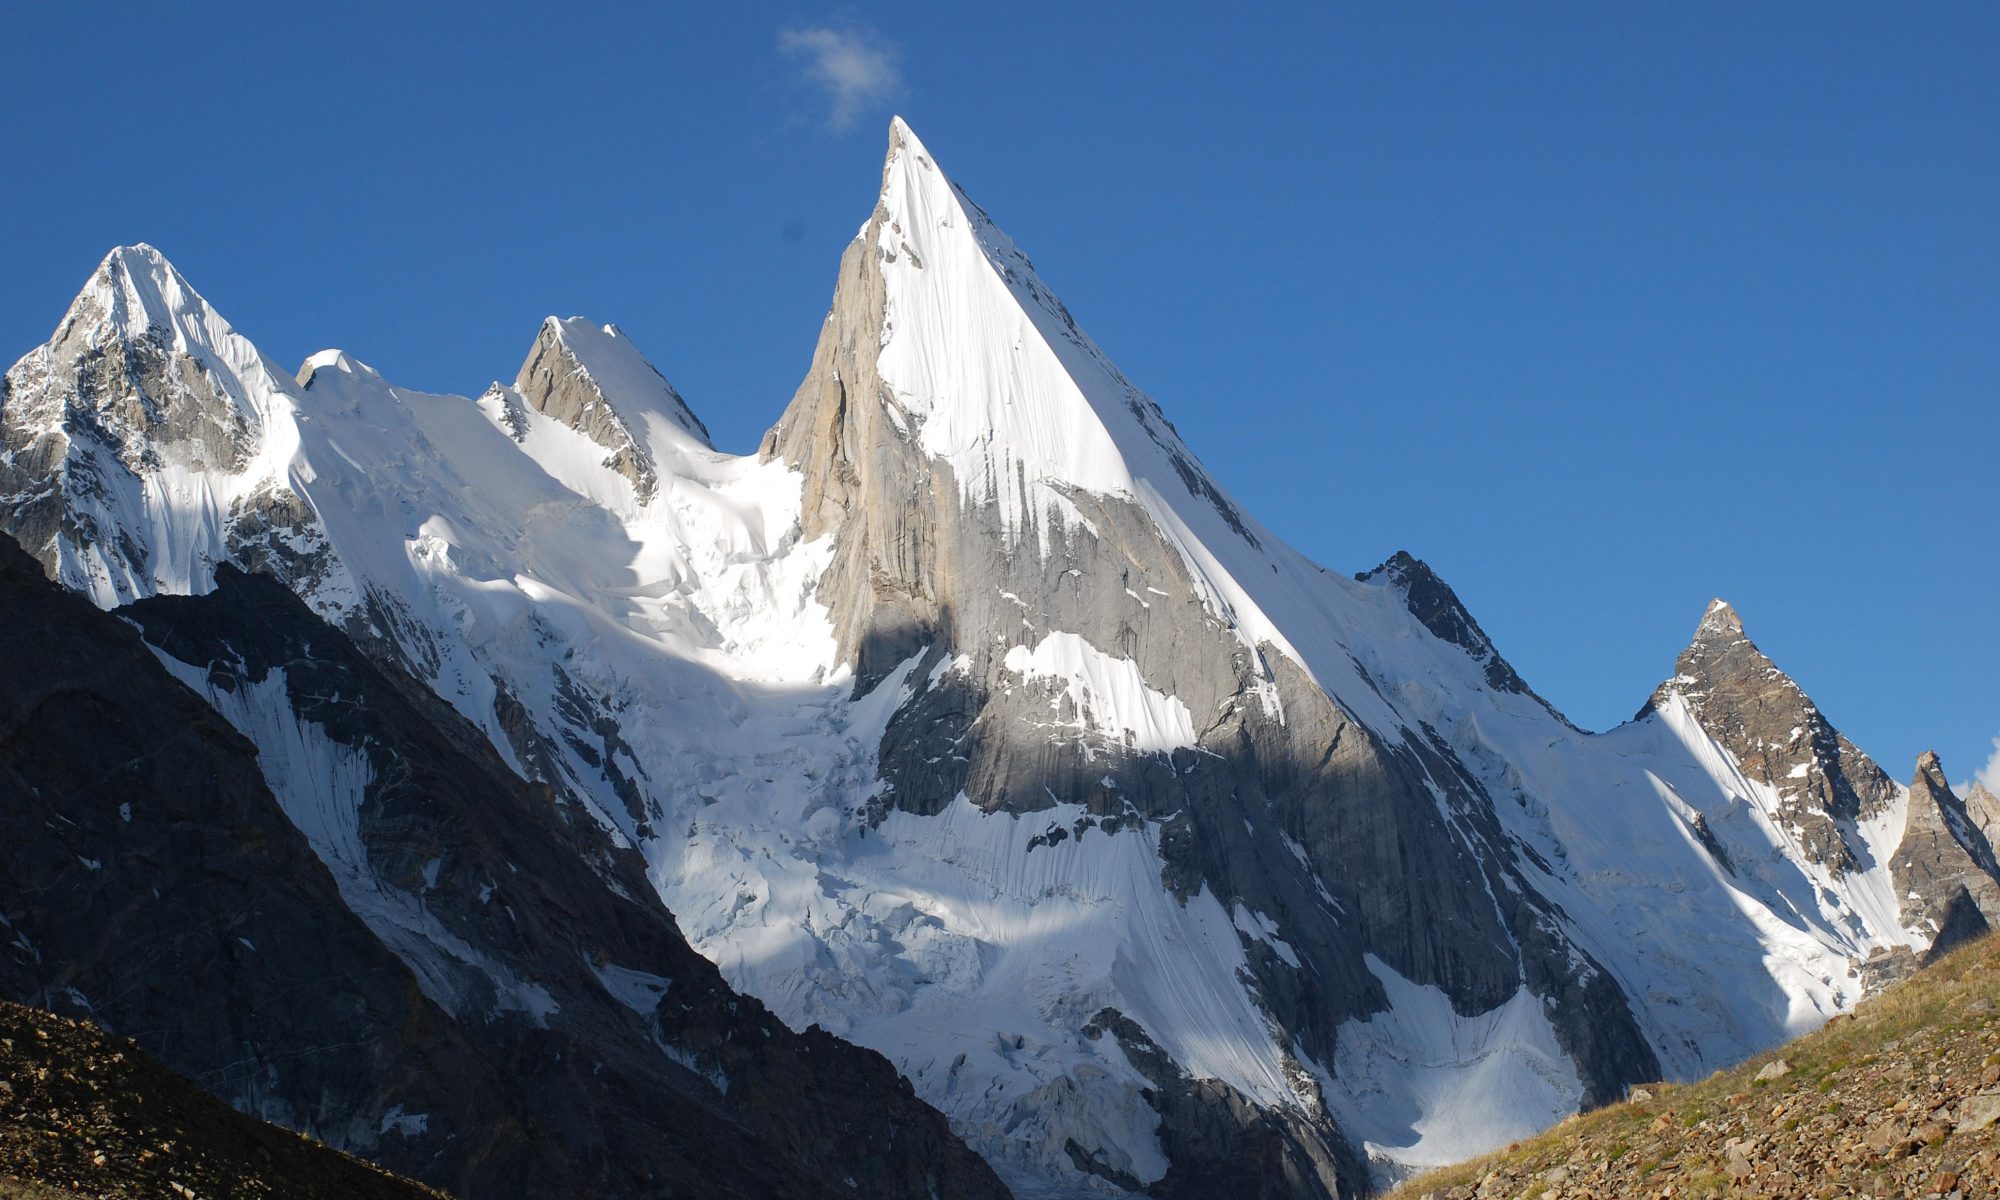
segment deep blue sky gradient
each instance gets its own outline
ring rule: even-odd
[[[1895,775],[1934,745],[1957,780],[1980,768],[2000,731],[2000,536],[2000,5],[1755,4],[1312,5],[1244,13],[1130,4],[798,6],[524,5],[8,5],[0,81],[0,359],[40,343],[101,255],[116,242],[153,241],[245,333],[285,364],[338,345],[409,387],[471,393],[514,371],[547,312],[619,322],[682,389],[726,449],[750,449],[805,372],[842,248],[872,207],[889,113],[902,111],[941,162],[1026,249],[1091,334],[1168,412],[1217,477],[1266,522],[1324,564],[1354,572],[1406,547],[1443,573],[1530,682],[1588,728],[1625,720],[1665,675],[1713,593],[1735,602],[1754,637]],[[841,129],[779,34],[818,26],[866,35],[896,53],[902,82]]]

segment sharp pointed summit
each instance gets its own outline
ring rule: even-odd
[[[1381,565],[1356,577],[1361,582],[1380,580],[1397,589],[1414,616],[1437,637],[1461,647],[1482,668],[1488,683],[1497,689],[1530,695],[1534,692],[1503,657],[1451,587],[1426,564],[1406,551],[1398,551]]]
[[[280,820],[340,879],[333,916],[412,982],[401,990],[505,1064],[602,1062],[746,1119],[841,1057],[854,1112],[938,1135],[916,1148],[876,1124],[798,1127],[816,1173],[883,1196],[997,1192],[910,1090],[1021,1194],[1341,1197],[1523,1137],[1646,1080],[1698,1078],[1804,1030],[1999,910],[1989,796],[1954,797],[1930,758],[1907,789],[1880,771],[1714,600],[1640,718],[1598,735],[1577,730],[1531,691],[1451,587],[1409,552],[1355,578],[1309,561],[1227,497],[1155,404],[1104,356],[1027,258],[896,117],[877,195],[842,258],[810,366],[755,457],[719,453],[679,395],[615,326],[550,317],[514,377],[474,398],[406,390],[339,351],[278,374],[150,248],[114,251],[51,341],[19,360],[0,391],[0,519],[63,584],[109,609],[164,592],[214,595],[141,605],[162,664],[251,741]],[[444,1074],[421,1107],[367,1108],[354,1148],[420,1146],[435,1176],[494,1158],[500,1119],[446,1123],[508,1088]],[[567,1072],[589,1161],[651,1172],[680,1107],[659,1099],[608,1116],[595,1075]],[[686,964],[633,944],[622,904],[666,909],[721,976],[691,992]],[[564,1177],[566,1149],[538,1135],[517,1150],[531,1178]],[[749,995],[805,1036],[796,1046],[744,1024]],[[196,1067],[290,1059],[223,1040]],[[422,715],[380,726],[382,704],[428,691]],[[78,1001],[114,1010],[149,987],[126,981]],[[0,916],[41,911],[0,872]],[[298,995],[319,976],[254,951]],[[458,768],[409,769],[441,746]],[[397,1016],[356,1016],[356,1042]],[[912,1165],[955,1160],[960,1182]],[[52,957],[47,979],[91,979]],[[1229,397],[1255,423],[1256,394]]]
[[[1658,687],[1641,716],[1677,700],[1717,743],[1728,750],[1754,779],[1775,781],[1783,820],[1795,831],[1806,854],[1840,872],[1861,866],[1866,854],[1850,831],[1853,824],[1886,810],[1898,795],[1894,781],[1832,725],[1802,688],[1751,641],[1735,608],[1717,598],[1709,603],[1690,643],[1677,660],[1675,676]]]
[[[213,584],[213,567],[233,556],[273,561],[313,542],[309,511],[284,476],[297,440],[294,382],[223,318],[155,248],[140,244],[113,249],[92,275],[47,344],[26,356],[7,373],[2,420],[6,455],[0,459],[0,491],[30,497],[12,514],[8,525],[51,574],[109,607],[161,591],[205,590]],[[9,488],[11,480],[40,479],[54,487]]]
[[[1698,631],[1698,635],[1723,636],[1744,636],[1745,630],[1740,615],[1728,602],[1717,597],[1709,603]]]
[[[651,502],[658,488],[660,456],[714,451],[708,431],[673,387],[615,325],[599,325],[580,317],[562,319],[547,317],[517,375],[514,389],[530,407],[581,433],[608,452],[603,465],[628,480],[642,505]]]
[[[1906,923],[1930,934],[1926,957],[1936,957],[2000,924],[2000,864],[1987,834],[1978,827],[1950,785],[1935,751],[1920,754],[1908,796],[1908,812],[1902,837],[1890,865],[1902,891],[1900,899]]]

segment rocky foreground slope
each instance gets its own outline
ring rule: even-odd
[[[625,1084],[781,1146],[772,1168],[921,1190],[920,1153],[955,1148],[935,1119],[834,1037],[878,1051],[1018,1195],[1328,1198],[1488,1150],[1655,1078],[1694,1079],[1811,1029],[1926,957],[2000,920],[1990,820],[1928,773],[1906,788],[1846,739],[1718,601],[1636,719],[1600,734],[1579,730],[1529,687],[1437,572],[1405,553],[1355,577],[1313,564],[1227,495],[1158,406],[1105,357],[1024,254],[897,120],[876,196],[843,256],[810,369],[755,455],[718,451],[688,403],[616,328],[577,318],[544,321],[518,371],[473,396],[414,393],[339,350],[278,367],[149,246],[113,250],[56,326],[0,383],[0,519],[53,581],[131,619],[184,690],[175,720],[226,725],[253,746],[268,844],[312,865],[311,928],[345,931],[371,968],[352,1019],[405,1031],[437,1056],[371,1092],[343,1075],[330,1103],[313,1085],[320,1040],[205,1023],[221,1090],[244,1106],[309,1104],[356,1151],[507,1177],[445,1134],[489,1129],[543,1179],[570,1180],[579,1164],[634,1193],[633,1155],[662,1153]],[[63,928],[83,971],[19,964],[50,1005],[101,1016],[174,982],[181,960],[99,954],[119,910],[99,905]],[[296,948],[188,907],[216,952],[189,960],[296,997],[317,977]],[[105,810],[97,793],[42,791],[22,803],[190,870],[187,847]],[[35,831],[50,879],[127,899],[144,880],[133,853],[71,855]],[[560,1083],[563,1138],[520,1137],[495,1109]],[[838,1137],[849,1067],[891,1106],[858,1152]],[[705,960],[700,1019],[660,1001],[658,978],[689,979],[665,910]],[[1339,455],[1380,449],[1333,445],[1312,502],[1340,520]],[[758,1071],[804,1045],[845,1067]],[[368,720],[358,687],[413,719]],[[804,1074],[817,1082],[796,1105],[773,1100]]]
[[[2000,1191],[2000,936],[1973,942],[1828,1023],[1824,1029],[1693,1085],[1650,1084],[1633,1090],[1628,1101],[1565,1122],[1544,1135],[1492,1156],[1416,1178],[1390,1193],[1395,1200],[1472,1200],[1524,1196],[1569,1200],[1652,1197],[1990,1197]]]
[[[445,1200],[441,1194],[283,1128],[242,1115],[151,1057],[133,1042],[107,1036],[91,1024],[0,1001],[0,1200],[189,1200],[227,1197],[259,1200]]]

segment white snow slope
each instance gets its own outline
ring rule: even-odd
[[[551,779],[647,858],[655,884],[694,945],[795,1027],[814,1022],[887,1054],[1023,1196],[1114,1190],[1071,1165],[1069,1138],[1144,1183],[1167,1171],[1141,1077],[1112,1040],[1079,1033],[1094,1013],[1116,1006],[1195,1076],[1222,1079],[1264,1106],[1325,1104],[1386,1173],[1472,1154],[1562,1116],[1582,1094],[1535,996],[1472,1017],[1371,961],[1395,1007],[1353,1027],[1338,1063],[1300,1062],[1241,980],[1250,942],[1289,949],[1276,922],[1201,893],[1184,904],[1163,889],[1156,827],[1088,833],[1028,852],[1028,839],[1083,812],[1067,800],[1032,818],[985,814],[962,799],[934,818],[899,812],[868,826],[881,729],[922,680],[906,667],[858,700],[815,589],[833,546],[800,536],[800,475],[790,465],[721,453],[626,337],[582,321],[557,322],[561,338],[659,469],[659,490],[644,501],[596,443],[495,386],[478,399],[401,390],[342,352],[314,355],[295,382],[262,358],[153,249],[116,250],[64,325],[95,319],[100,342],[161,331],[237,404],[255,449],[231,469],[127,453],[114,485],[71,500],[103,530],[125,530],[151,550],[150,571],[132,571],[108,540],[60,546],[62,580],[107,607],[150,593],[208,590],[237,498],[276,488],[308,505],[329,561],[306,597],[323,614],[395,646],[405,664],[489,734],[512,764]],[[1063,495],[1073,489],[1132,498],[1180,552],[1207,605],[1247,642],[1290,656],[1352,716],[1392,743],[1426,721],[1497,796],[1507,831],[1552,864],[1541,884],[1572,920],[1571,937],[1618,976],[1661,1063],[1689,1077],[1807,1029],[1860,998],[1855,962],[1880,946],[1924,946],[1929,933],[1901,928],[1887,860],[1901,833],[1902,804],[1854,837],[1872,850],[1865,869],[1836,878],[1800,860],[1773,814],[1775,798],[1675,704],[1602,736],[1577,733],[1531,697],[1489,688],[1478,663],[1422,628],[1391,587],[1324,572],[1184,472],[1194,460],[1156,409],[1084,338],[1012,243],[957,191],[899,121],[881,202],[889,312],[880,370],[930,453],[951,463],[967,504],[1000,506],[1007,530],[1092,536]],[[1052,727],[1088,721],[1142,752],[1193,745],[1196,730],[1181,699],[1150,689],[1122,659],[1069,633],[1020,629],[1005,665],[1050,694]],[[336,870],[351,852],[333,796],[296,778],[278,792]],[[8,422],[79,423],[28,387],[48,368],[46,347],[17,365]],[[221,703],[241,728],[299,738],[247,696]],[[1723,870],[1690,829],[1698,812],[1747,871]],[[528,713],[532,737],[509,736],[507,711]],[[594,714],[615,718],[615,737],[594,731]],[[309,767],[311,745],[280,759]]]

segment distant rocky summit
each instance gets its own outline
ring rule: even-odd
[[[1806,1032],[2000,920],[1992,797],[1955,797],[1933,760],[1905,787],[1844,736],[1718,600],[1633,721],[1582,731],[1532,689],[1437,570],[1406,551],[1356,575],[1313,564],[1226,493],[1161,408],[1105,356],[1023,252],[899,119],[801,383],[753,454],[718,451],[689,402],[617,327],[571,316],[522,330],[525,358],[467,396],[411,391],[339,349],[280,367],[148,245],[113,249],[56,324],[0,381],[0,532],[0,586],[0,994],[99,1021],[233,1104],[448,1190],[533,1195],[1346,1197],[1513,1142],[1652,1080],[1694,1081]],[[1333,470],[1298,485],[1321,520],[1350,513]]]

